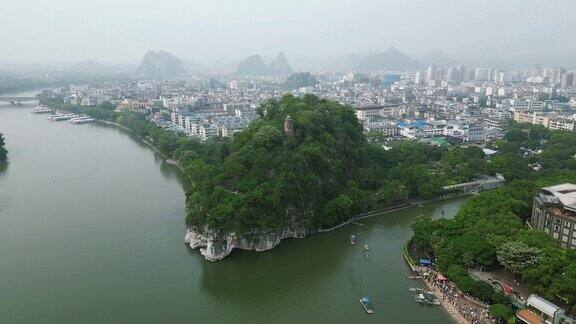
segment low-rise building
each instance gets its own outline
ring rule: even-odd
[[[356,115],[359,120],[362,120],[366,118],[375,117],[387,117],[394,116],[399,108],[395,105],[372,105],[368,106],[362,106],[356,108]]]
[[[550,129],[555,130],[565,130],[574,131],[575,129],[575,121],[573,117],[569,117],[559,116],[554,118],[550,119],[549,126]]]
[[[527,308],[519,310],[516,314],[520,323],[533,324],[572,324],[575,320],[568,316],[563,309],[543,298],[533,294],[528,297],[526,304]]]

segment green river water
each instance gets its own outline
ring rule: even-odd
[[[197,251],[190,250],[184,243],[184,180],[151,149],[116,128],[94,124],[80,125],[48,121],[47,116],[28,113],[33,105],[11,106],[0,102],[0,132],[4,133],[9,151],[9,165],[0,168],[0,323],[450,323],[440,309],[416,305],[408,288],[420,284],[416,281],[405,279],[408,269],[402,257],[402,244],[411,237],[410,226],[418,215],[440,216],[443,210],[448,217],[457,212],[464,200],[453,200],[381,215],[341,229],[299,240],[284,240],[275,250],[259,253],[242,251],[233,253],[222,262],[206,262]],[[362,296],[371,296],[376,314],[366,315],[357,299]],[[372,259],[365,258],[361,248],[365,243],[371,246]],[[359,244],[351,246],[348,239],[351,234],[356,234]]]

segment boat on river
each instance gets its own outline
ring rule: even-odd
[[[409,279],[422,279],[423,277],[419,275],[407,275],[406,278]]]
[[[370,256],[370,249],[368,245],[366,243],[364,246],[364,251],[367,258],[371,257]]]
[[[91,123],[95,121],[96,120],[88,116],[78,116],[80,117],[76,117],[69,120],[70,123],[75,124],[80,124]]]
[[[422,304],[435,305],[437,306],[442,304],[440,302],[433,293],[429,292],[421,292],[414,297],[415,301],[416,302]]]
[[[355,245],[356,243],[356,237],[355,235],[351,235],[350,238],[350,243],[351,245]]]
[[[38,106],[30,111],[32,112],[30,113],[36,114],[40,114],[51,113],[53,110],[44,106]]]
[[[370,298],[366,297],[363,297],[359,299],[363,307],[368,314],[373,314],[372,302],[371,302]]]
[[[420,288],[411,287],[410,289],[409,287],[409,291],[413,292],[420,293],[424,292],[424,290]]]
[[[53,121],[60,121],[73,119],[78,117],[78,115],[74,114],[63,114],[57,113],[59,114],[52,115],[49,119]]]

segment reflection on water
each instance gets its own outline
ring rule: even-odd
[[[291,239],[285,240],[273,250],[262,252],[235,250],[230,256],[219,262],[203,262],[202,281],[202,289],[214,297],[226,299],[236,303],[253,303],[268,299],[280,298],[289,294],[302,295],[302,289],[309,290],[320,289],[332,279],[331,274],[335,273],[346,261],[346,257],[341,257],[349,253],[353,247],[346,244],[334,248],[334,242],[318,235],[313,235],[306,239]]]
[[[7,162],[0,162],[0,177],[2,177],[2,176],[6,171],[8,167],[9,163],[9,162],[5,161]]]

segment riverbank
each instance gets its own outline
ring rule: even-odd
[[[409,253],[409,241],[404,246],[403,256],[411,271],[414,276],[419,278],[418,280],[425,286],[427,291],[432,291],[439,301],[442,310],[454,323],[461,324],[467,324],[472,322],[472,319],[468,319],[462,312],[464,310],[468,311],[470,315],[478,313],[483,315],[479,317],[480,323],[491,323],[491,319],[485,315],[488,314],[488,306],[472,299],[461,292],[453,285],[443,286],[438,285],[432,278],[437,278],[438,273],[428,268],[417,266]],[[472,311],[473,306],[476,312]]]
[[[407,323],[447,324],[449,320],[440,309],[418,306],[412,299],[401,254],[402,244],[410,237],[410,224],[420,215],[435,217],[444,209],[449,216],[462,203],[456,200],[420,208],[407,209],[362,221],[364,226],[350,226],[304,240],[287,240],[277,248],[265,253],[235,253],[220,263],[205,262],[201,255],[182,245],[185,208],[182,186],[176,169],[167,166],[160,169],[152,150],[122,130],[98,124],[77,126],[51,122],[42,116],[30,114],[20,106],[0,110],[0,126],[17,154],[11,155],[12,167],[0,175],[1,219],[0,240],[7,258],[14,261],[2,268],[2,277],[0,295],[3,322],[96,323],[133,323],[186,322],[192,318],[201,323],[271,322],[360,323],[387,323],[394,319]],[[375,314],[367,315],[357,300],[368,295],[375,304]],[[366,260],[362,248],[364,242],[372,248],[372,258]],[[53,304],[45,304],[45,291],[53,292]],[[350,246],[348,237],[354,234],[362,244]],[[125,305],[122,312],[115,311],[120,303]]]
[[[320,229],[312,231],[301,228],[291,228],[274,231],[238,235],[235,233],[220,233],[209,231],[198,231],[191,227],[188,228],[184,237],[184,243],[188,245],[193,249],[199,249],[201,254],[209,261],[218,261],[223,259],[231,253],[234,249],[249,250],[260,252],[271,250],[280,244],[282,240],[289,238],[303,239],[313,235],[331,232],[345,227],[350,224],[363,225],[355,221],[371,218],[382,215],[409,209],[417,206],[422,207],[427,205],[444,201],[454,200],[468,196],[465,193],[452,196],[445,196],[438,198],[425,201],[409,202],[384,209],[381,209],[356,215],[345,222],[326,229]]]
[[[162,156],[165,162],[172,165],[178,169],[191,181],[190,176],[186,172],[179,164],[178,162],[170,158],[163,153],[154,145],[145,139],[140,136],[133,130],[125,126],[115,122],[112,122],[99,119],[95,119],[95,121],[108,125],[117,127],[132,134],[134,136],[140,141],[147,145],[151,148],[157,153]]]

